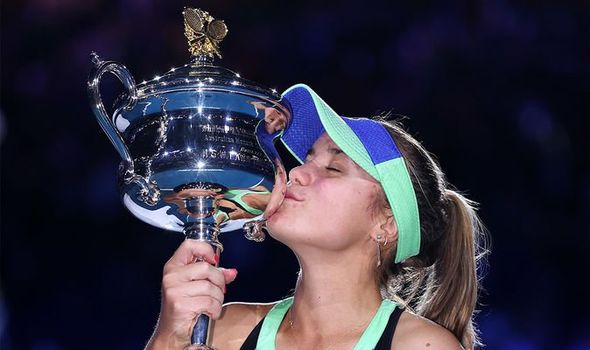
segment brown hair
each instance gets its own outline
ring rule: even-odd
[[[475,204],[456,191],[450,188],[438,164],[419,142],[409,135],[397,122],[391,123],[380,121],[390,133],[403,156],[414,187],[420,215],[421,245],[419,254],[398,264],[394,264],[395,246],[384,253],[383,261],[391,261],[391,264],[382,264],[379,273],[383,296],[395,299],[419,314],[437,323],[452,332],[466,349],[473,349],[476,345],[481,345],[473,320],[478,294],[478,278],[480,259],[487,254],[485,231],[475,211]],[[387,201],[384,194],[380,200],[388,207]]]

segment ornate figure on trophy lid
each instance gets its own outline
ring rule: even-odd
[[[220,44],[229,31],[224,22],[199,9],[186,8],[183,12],[185,34],[188,40],[191,62],[150,80],[137,84],[127,68],[118,62],[102,60],[93,52],[94,67],[89,77],[88,86],[92,109],[99,123],[121,157],[118,179],[123,203],[132,214],[143,221],[160,228],[181,232],[188,238],[207,241],[219,254],[223,248],[217,237],[220,233],[244,228],[249,239],[259,241],[264,238],[264,221],[282,202],[286,185],[286,173],[274,141],[289,123],[289,111],[279,103],[280,97],[276,92],[256,84],[225,68],[213,64],[215,57],[221,58]],[[104,73],[114,74],[121,82],[126,90],[116,101],[112,113],[108,113],[102,101],[99,86]],[[207,340],[210,320],[207,315],[199,315],[192,337],[193,348],[207,349]]]
[[[206,12],[199,9],[186,8],[183,12],[184,19],[185,35],[189,41],[189,52],[194,56],[212,57],[215,55],[220,58],[222,57],[218,46],[228,33],[227,27],[223,21],[215,19]]]

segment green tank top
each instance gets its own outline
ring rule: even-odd
[[[276,336],[281,323],[293,302],[293,296],[279,302],[271,309],[264,319],[259,335],[256,347],[256,350],[275,350]],[[390,316],[397,306],[396,302],[385,299],[382,302],[378,310],[356,344],[354,350],[374,349],[377,344],[389,320]]]

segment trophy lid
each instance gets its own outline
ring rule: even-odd
[[[184,33],[188,41],[189,51],[192,57],[191,62],[181,67],[172,68],[161,76],[157,75],[152,80],[144,81],[137,85],[138,99],[148,95],[187,90],[215,90],[240,93],[279,100],[280,96],[276,90],[267,88],[243,78],[237,73],[225,68],[213,64],[215,56],[221,59],[220,44],[229,31],[223,21],[212,17],[208,12],[193,8],[185,8],[183,12],[184,24]]]

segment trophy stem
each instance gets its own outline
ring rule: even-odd
[[[203,221],[189,224],[188,226],[184,228],[183,232],[187,240],[188,239],[193,239],[206,242],[210,244],[217,253],[217,250],[222,251],[224,246],[219,242],[218,237],[220,231],[215,223],[210,223]]]
[[[220,230],[218,226],[213,219],[213,212],[210,208],[216,208],[215,198],[208,195],[192,197],[189,202],[192,204],[191,211],[203,214],[198,221],[187,224],[183,231],[186,239],[193,239],[205,242],[212,246],[215,254],[219,256],[224,246],[219,242],[218,237]],[[204,314],[200,314],[197,318],[191,338],[191,346],[186,349],[195,350],[214,350],[207,345],[209,336],[209,332],[212,321],[208,315]]]

